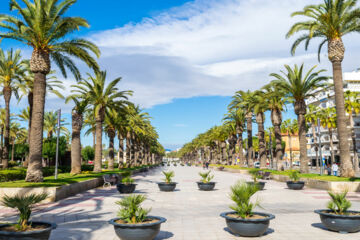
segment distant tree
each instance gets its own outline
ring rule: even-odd
[[[87,162],[91,160],[94,160],[95,154],[94,148],[90,146],[85,146],[87,147],[83,148],[81,153],[82,155],[83,160]]]
[[[49,165],[52,160],[55,160],[56,154],[56,144],[57,140],[54,136],[53,138],[48,138],[44,140],[43,145],[43,157],[48,160],[47,164]],[[62,136],[59,139],[59,159],[63,157],[64,157],[67,147],[66,137]]]

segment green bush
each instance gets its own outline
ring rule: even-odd
[[[7,182],[12,181],[21,180],[25,179],[26,175],[26,169],[9,169],[7,170],[0,170],[0,182]]]
[[[251,174],[254,181],[254,182],[258,182],[256,181],[262,177],[261,173],[260,175],[260,170],[258,169],[250,169],[249,172]]]
[[[352,205],[350,201],[346,199],[346,196],[348,192],[346,189],[345,191],[344,191],[340,193],[328,192],[329,196],[331,197],[331,201],[328,202],[327,208],[336,214],[342,215],[347,213],[346,212],[351,206]]]
[[[122,219],[124,221],[128,223],[132,223],[132,224],[144,222],[146,220],[147,216],[151,209],[145,209],[141,208],[140,204],[146,200],[146,196],[144,195],[130,195],[115,203],[121,206],[121,208],[118,213],[118,217]]]
[[[94,167],[93,165],[82,165],[81,168],[82,171],[93,171]]]
[[[201,177],[201,181],[204,183],[209,183],[214,177],[214,175],[210,175],[211,171],[207,171],[209,172],[203,172],[205,173],[200,172],[199,174]]]
[[[91,160],[94,160],[95,154],[94,148],[90,146],[87,146],[82,149],[81,153],[83,160],[87,162]]]
[[[235,202],[235,205],[230,206],[231,209],[235,211],[237,215],[244,219],[252,216],[253,214],[253,209],[257,206],[259,206],[259,201],[254,202],[256,203],[251,203],[250,200],[253,195],[259,190],[257,186],[245,183],[245,182],[240,181],[235,184],[235,185],[231,187],[230,199]]]
[[[132,173],[131,171],[127,171],[121,174],[122,176],[122,183],[125,184],[132,184],[134,181],[135,180],[131,178]]]
[[[173,171],[169,171],[167,172],[163,171],[162,173],[163,173],[165,177],[164,181],[168,184],[172,182],[172,179],[174,176],[175,175]]]
[[[300,177],[300,172],[296,170],[293,170],[289,172],[289,178],[294,182],[295,182],[299,181]]]
[[[17,162],[15,161],[9,161],[8,163],[8,167],[11,168],[21,165]]]

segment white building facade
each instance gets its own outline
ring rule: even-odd
[[[333,88],[335,88],[331,87],[326,89],[320,89],[316,91],[315,96],[308,99],[306,101],[307,106],[311,104],[319,107],[320,109],[336,107],[335,100],[335,95]],[[344,92],[349,90],[353,92],[360,92],[360,72],[352,72],[350,73],[345,73],[343,77],[344,81]],[[328,129],[320,126],[320,130],[322,150],[322,156],[329,162],[331,158],[330,138]],[[308,156],[312,161],[314,166],[316,162],[316,151],[318,144],[318,136],[314,140],[313,135],[312,128],[310,127],[307,133],[308,152]],[[360,116],[353,114],[354,127],[356,139],[356,148],[359,157],[360,155]],[[339,151],[337,129],[334,129],[332,135],[334,148],[333,148],[335,159],[338,163],[340,153]],[[354,160],[353,143],[352,144],[351,134],[352,130],[350,126],[350,122],[347,118],[347,123],[349,135],[348,139],[350,144],[350,150],[352,162]],[[316,124],[316,132],[318,135],[319,129]],[[330,84],[334,81],[330,80]],[[349,115],[346,113],[347,117]]]

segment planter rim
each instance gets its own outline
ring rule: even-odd
[[[168,185],[179,184],[176,182],[167,183],[165,182],[159,182],[157,184],[164,185]]]
[[[286,183],[293,183],[297,184],[297,183],[301,184],[305,184],[305,182],[303,181],[295,181],[297,182],[291,181],[286,181]]]
[[[47,228],[39,230],[32,231],[14,232],[4,231],[0,231],[1,236],[2,235],[15,236],[20,236],[38,234],[42,233],[42,232],[58,228],[56,223],[39,221],[33,221],[29,223],[31,223],[47,225],[49,225]],[[4,224],[0,224],[0,227],[2,227],[13,224],[18,224],[16,223],[6,223]]]
[[[354,216],[346,215],[338,215],[329,213],[325,213],[322,211],[329,211],[329,209],[317,209],[319,210],[314,210],[314,212],[320,215],[329,216],[327,217],[342,218],[347,218],[356,219],[360,219],[360,215],[352,215]],[[360,213],[359,211],[345,211],[348,213]]]
[[[196,183],[201,184],[210,184],[208,185],[216,184],[216,182],[211,182],[205,183],[201,181],[197,181]]]
[[[133,185],[137,185],[139,184],[133,183],[129,184],[121,183],[117,183],[117,185],[127,185],[125,186]]]
[[[268,213],[254,212],[252,213],[254,214],[262,216],[264,216],[267,218],[259,219],[247,219],[235,218],[227,216],[229,214],[236,214],[236,212],[235,211],[232,211],[228,212],[224,212],[220,214],[220,216],[228,220],[236,221],[241,222],[262,222],[274,219],[276,217],[273,215]]]
[[[258,182],[250,181],[246,181],[246,183],[267,183],[264,181],[256,181]]]
[[[156,216],[147,216],[147,218],[150,218],[158,220],[157,222],[141,224],[120,224],[114,221],[120,220],[122,218],[114,218],[108,221],[109,224],[120,227],[134,228],[145,227],[157,225],[163,223],[167,221],[167,219],[162,217]]]

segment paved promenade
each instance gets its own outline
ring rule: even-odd
[[[175,192],[160,192],[156,183],[163,179],[160,168],[145,175],[139,175],[135,177],[137,185],[136,193],[146,194],[148,198],[143,207],[152,207],[151,214],[167,218],[167,222],[161,226],[161,231],[156,240],[165,239],[188,240],[207,240],[246,239],[231,234],[226,227],[225,220],[219,216],[220,213],[229,210],[228,206],[232,203],[228,196],[230,186],[240,179],[249,179],[248,176],[233,173],[214,171],[215,177],[214,179],[217,183],[215,191],[207,192],[198,191],[196,183],[199,179],[198,172],[202,170],[201,168],[177,166],[169,168],[175,171],[175,181],[179,183]],[[341,234],[324,230],[321,225],[319,216],[312,211],[316,209],[325,208],[328,198],[326,191],[305,188],[301,191],[293,191],[286,189],[286,184],[273,181],[267,181],[264,191],[259,192],[255,197],[260,198],[263,209],[257,210],[274,214],[277,218],[271,221],[270,228],[266,235],[256,239],[272,240],[305,239],[328,240],[349,240],[360,239],[360,233],[350,234]],[[110,219],[116,217],[118,206],[114,203],[122,198],[115,187],[103,189],[103,188],[94,189],[56,203],[41,206],[34,214],[34,220],[41,220],[58,223],[58,228],[51,234],[51,240],[88,240],[117,239],[112,226],[106,222]],[[0,221],[13,221],[14,212],[10,209],[0,207]],[[350,198],[353,203],[353,210],[360,210],[360,193],[349,193]]]

